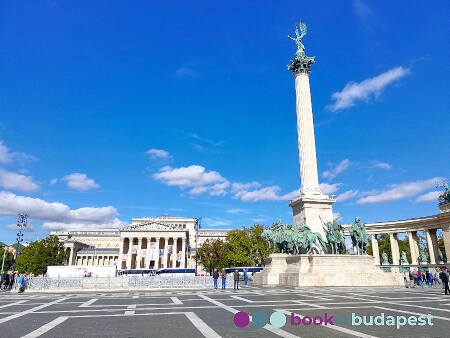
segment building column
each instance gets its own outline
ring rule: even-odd
[[[119,254],[119,261],[117,265],[117,269],[122,269],[123,257],[124,246],[124,242],[125,238],[124,237],[120,237]]]
[[[427,229],[425,230],[427,239],[429,255],[430,259],[430,264],[436,264],[436,263],[438,259],[438,244],[436,232],[436,229]]]
[[[182,240],[182,254],[181,258],[180,267],[187,269],[186,268],[186,238],[183,237]]]
[[[73,265],[74,248],[72,247],[70,248],[69,246],[69,256],[68,263],[69,267],[71,265]]]
[[[128,243],[128,254],[127,258],[126,265],[127,270],[130,270],[131,268],[132,256],[132,252],[133,238],[130,237]]]
[[[419,248],[418,243],[419,239],[417,233],[417,231],[409,231],[408,234],[409,242],[411,257],[411,263],[412,265],[416,265],[418,264],[419,252]]]
[[[389,233],[390,238],[390,242],[392,257],[393,265],[399,265],[400,263],[400,258],[398,242],[397,234],[395,233]]]
[[[375,265],[380,265],[379,246],[378,248],[377,234],[373,234],[371,235],[372,247],[373,256],[375,259]]]
[[[150,268],[150,251],[151,237],[147,237],[147,246],[146,255],[145,259],[144,268]]]
[[[163,264],[162,264],[164,268],[167,268],[168,266],[168,243],[169,237],[164,237],[165,244],[164,245],[164,255]]]
[[[450,260],[450,226],[447,226],[442,228],[444,244],[445,247],[446,259],[448,263]]]
[[[136,258],[136,269],[139,269],[141,266],[141,260],[142,262],[141,253],[142,241],[142,237],[139,237],[138,240],[138,248]]]
[[[156,237],[156,247],[155,264],[155,269],[159,269],[160,267],[160,259],[159,255],[160,243],[160,237]]]

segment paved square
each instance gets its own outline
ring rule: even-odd
[[[450,296],[445,296],[440,286],[422,289],[308,289],[266,288],[247,286],[238,290],[163,290],[130,292],[40,293],[20,293],[0,292],[0,335],[7,338],[22,337],[217,337],[410,337],[449,337]],[[397,329],[397,326],[355,325],[348,324],[344,316],[352,317],[352,313],[370,322],[368,316],[401,316],[406,317],[431,315],[432,319],[424,325],[404,325]],[[251,322],[241,329],[234,324],[234,314],[241,311],[246,312],[251,316],[260,310],[268,316],[277,311],[286,314],[286,324],[278,329],[268,323],[260,329]],[[342,325],[291,325],[291,312],[299,318],[327,315],[342,318]]]

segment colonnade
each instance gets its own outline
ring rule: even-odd
[[[115,255],[79,255],[81,256],[77,256],[77,260],[76,265],[80,266],[84,265],[99,266],[110,266],[114,265],[114,262],[118,261],[119,256]]]
[[[186,267],[186,237],[175,237],[166,236],[162,237],[121,237],[118,269],[134,269],[165,268]],[[177,254],[181,254],[180,260],[177,260]],[[160,257],[160,250],[163,249],[163,255]],[[170,245],[173,251],[169,252],[169,247]],[[134,245],[135,250],[132,249]]]

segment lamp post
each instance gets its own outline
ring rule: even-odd
[[[27,226],[27,221],[28,215],[26,214],[19,214],[18,222],[17,225],[19,228],[19,233],[17,233],[17,239],[16,237],[17,245],[16,254],[15,256],[13,272],[14,271],[16,270],[16,266],[17,258],[20,253],[20,246],[22,241],[23,243],[23,239],[22,228],[23,228]]]
[[[199,234],[199,230],[201,227],[201,218],[194,218],[195,220],[194,228],[195,230],[195,276],[197,276],[197,270],[198,260],[197,247]]]

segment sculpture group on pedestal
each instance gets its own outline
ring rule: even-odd
[[[312,232],[310,228],[306,225],[306,218],[296,232],[290,229],[285,225],[280,223],[274,230],[264,230],[263,235],[273,249],[274,254],[277,247],[283,253],[301,254],[303,248],[308,254],[312,252],[314,248],[321,253],[327,252],[327,247],[320,234],[316,232]]]
[[[356,216],[355,220],[352,225],[349,229],[351,236],[354,248],[357,249],[355,253],[359,255],[361,254],[365,255],[367,254],[366,249],[369,243],[368,242],[366,234],[365,225],[365,224],[360,222],[360,219]]]
[[[334,220],[333,223],[329,222],[325,223],[322,221],[326,235],[328,243],[331,248],[332,254],[339,254],[345,251],[345,241],[344,228]]]
[[[444,187],[445,189],[445,191],[440,194],[438,198],[440,204],[441,203],[445,203],[450,202],[450,189],[448,183],[444,181],[443,184],[439,184],[439,183],[436,184],[436,188]]]

